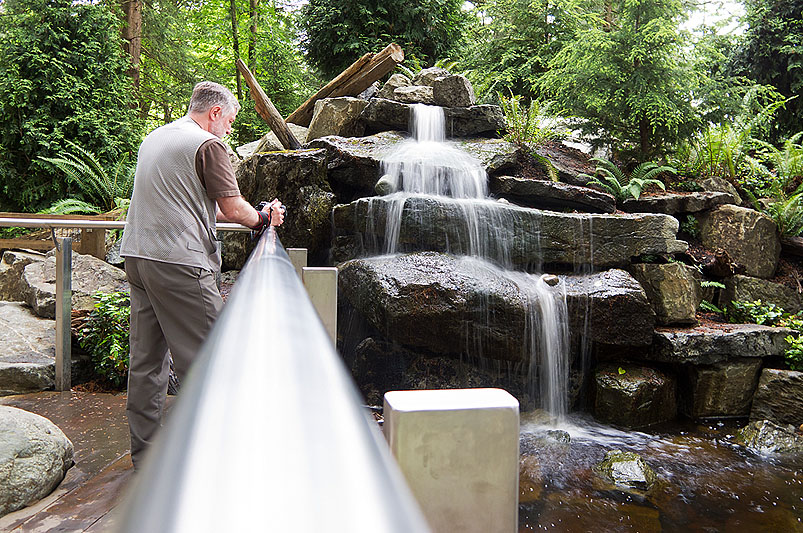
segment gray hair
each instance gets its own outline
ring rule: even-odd
[[[215,106],[220,106],[227,115],[240,110],[241,106],[230,90],[223,86],[217,83],[209,81],[203,81],[195,85],[189,104],[188,112],[205,112]]]

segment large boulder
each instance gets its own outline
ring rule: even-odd
[[[723,192],[704,191],[700,192],[680,193],[668,192],[641,197],[637,199],[627,199],[622,204],[622,209],[627,212],[646,213],[661,213],[675,215],[686,213],[695,213],[714,208],[720,205],[737,203],[738,196],[734,197],[730,194]]]
[[[720,298],[721,305],[733,301],[753,301],[760,300],[765,303],[772,303],[781,307],[786,311],[794,313],[803,309],[803,296],[796,290],[781,284],[758,278],[740,275],[734,275],[724,280],[725,288]]]
[[[659,254],[686,251],[686,243],[675,239],[678,221],[670,216],[654,214],[623,215],[558,213],[520,207],[487,200],[467,202],[428,196],[405,195],[393,197],[364,198],[335,208],[334,217],[336,247],[333,251],[335,261],[343,261],[361,255],[382,253],[388,227],[398,234],[398,250],[432,250],[469,255],[477,253],[523,270],[542,264],[591,264],[603,268],[629,265],[632,257],[644,254]]]
[[[432,84],[434,104],[439,106],[446,107],[467,107],[475,105],[476,98],[471,84],[465,76],[459,75],[451,75],[446,77],[435,79]]]
[[[275,133],[272,130],[261,138],[255,150],[252,151],[250,155],[257,153],[265,152],[282,151],[286,149],[281,143]],[[293,123],[287,123],[287,126],[302,146],[306,142],[308,131],[308,127],[297,125]]]
[[[777,226],[771,218],[754,210],[732,205],[725,205],[708,212],[701,213],[698,217],[702,244],[710,250],[725,249],[732,259],[745,267],[747,275],[762,278],[770,278],[774,275],[780,255],[781,247]]]
[[[727,180],[716,176],[697,181],[698,183],[705,191],[722,192],[730,195],[733,199],[732,203],[735,205],[742,205],[742,200],[736,188]]]
[[[375,97],[385,99],[393,99],[395,89],[402,87],[411,86],[411,80],[406,76],[397,72],[391,76],[388,80],[376,94]]]
[[[570,330],[575,337],[584,335],[592,341],[614,346],[645,346],[651,343],[655,321],[655,317],[642,287],[627,272],[617,269],[585,275],[560,276],[565,290],[570,323]],[[628,317],[626,321],[621,318]]]
[[[674,328],[660,328],[655,331],[651,352],[643,355],[646,359],[665,363],[688,364],[704,364],[708,365],[741,358],[763,358],[769,356],[781,356],[787,348],[785,337],[794,333],[792,329],[751,324],[718,324],[684,329]]]
[[[437,81],[445,78],[451,75],[447,70],[440,67],[429,67],[420,71],[413,77],[412,84],[417,85],[427,85],[432,86]]]
[[[750,420],[768,420],[778,423],[799,426],[803,423],[803,372],[797,371],[765,368],[762,372],[753,400],[750,416]]]
[[[559,182],[519,178],[507,176],[498,176],[490,179],[490,192],[496,196],[506,199],[518,205],[540,209],[559,210],[573,210],[596,213],[613,213],[616,209],[616,202],[614,196],[590,188],[571,185]]]
[[[0,329],[3,333],[0,337],[0,396],[47,390],[53,387],[55,368],[54,364],[55,352],[55,325],[53,321],[35,316],[28,307],[20,303],[0,301]]]
[[[476,138],[457,141],[456,146],[476,158],[481,163],[487,174],[491,175],[514,167],[517,163],[522,151],[521,147],[515,144],[501,139]]]
[[[49,420],[40,416],[17,408],[0,405],[0,516],[27,506],[48,495],[62,480],[73,463],[73,445],[60,429]]]
[[[485,104],[466,107],[444,108],[447,137],[470,137],[475,136],[498,137],[500,131],[504,130],[505,126],[503,114],[499,106]],[[373,133],[396,130],[410,131],[411,109],[410,104],[379,98],[373,98],[364,110],[361,116],[366,126],[366,132]],[[396,89],[394,93],[404,89]]]
[[[736,442],[759,454],[768,454],[773,453],[800,456],[803,452],[803,435],[799,434],[793,425],[779,425],[767,420],[751,421],[748,425],[737,432]]]
[[[467,353],[483,358],[524,362],[529,361],[529,312],[537,312],[537,299],[545,297],[541,276],[505,271],[485,261],[430,252],[423,252],[399,256],[383,256],[349,261],[339,266],[339,287],[342,297],[376,330],[404,345],[437,354],[457,355]],[[586,334],[593,340],[615,344],[639,345],[649,343],[653,325],[652,314],[643,292],[625,271],[613,271],[586,276],[563,276],[563,282],[553,289],[559,295],[565,291],[571,329],[581,334],[589,313],[591,318]],[[622,321],[620,316],[635,316],[634,320]]]
[[[677,324],[696,324],[696,312],[702,298],[700,283],[694,269],[682,263],[652,264],[641,263],[631,265],[630,271],[633,276],[643,287],[656,315],[657,323],[662,325]]]
[[[337,98],[327,98],[319,100],[315,103],[314,112],[306,138],[306,142],[325,136],[334,135],[345,137],[357,137],[363,135],[365,127],[359,118],[368,101],[352,97],[339,97]]]
[[[430,105],[434,105],[435,103],[433,92],[433,88],[430,86],[414,85],[399,87],[394,90],[392,100],[406,104],[413,104],[420,103]]]
[[[674,419],[677,413],[676,398],[676,382],[674,377],[653,368],[626,363],[608,363],[596,369],[593,382],[594,416],[600,421],[628,428],[645,427]]]
[[[310,142],[308,148],[325,149],[327,153],[327,177],[332,189],[337,196],[339,202],[349,202],[361,197],[373,195],[375,186],[380,177],[381,163],[382,159],[392,152],[396,146],[406,139],[398,132],[387,131],[367,137],[350,139],[334,136],[320,138]]]
[[[603,461],[593,466],[593,470],[601,479],[618,487],[642,490],[649,490],[657,480],[657,476],[642,457],[635,453],[618,450],[612,450],[607,452]]]
[[[300,150],[256,154],[242,164],[237,173],[237,177],[241,192],[246,199],[253,204],[278,197],[287,208],[286,220],[277,232],[284,246],[307,248],[311,264],[320,264],[325,260],[331,231],[330,218],[334,197],[326,177],[326,152],[322,150]],[[224,235],[224,266],[228,269],[238,269],[242,267],[252,246],[249,235],[230,232]]]
[[[93,310],[96,302],[94,296],[97,291],[108,293],[129,290],[124,271],[90,255],[86,255],[72,252],[72,310]],[[25,294],[25,300],[38,316],[55,319],[56,276],[56,257],[52,250],[44,261],[33,262],[25,266],[22,278]]]
[[[22,281],[22,276],[24,268],[30,263],[44,261],[45,255],[43,254],[30,252],[9,250],[3,253],[0,263],[0,300],[7,301],[25,301],[27,298],[27,287]]]
[[[748,415],[763,361],[757,358],[749,359],[743,358],[709,365],[685,365],[680,373],[679,388],[680,408],[683,413],[692,418],[725,417],[743,417]]]

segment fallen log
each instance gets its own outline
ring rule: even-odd
[[[236,64],[238,70],[242,73],[243,77],[250,89],[250,93],[255,103],[255,107],[258,113],[268,124],[271,129],[276,135],[279,141],[285,149],[294,150],[300,149],[301,145],[287,125],[278,111],[264,92],[256,79],[245,64],[241,59],[237,59]]]
[[[392,43],[376,54],[365,54],[318,91],[287,117],[286,121],[303,126],[309,126],[313,114],[316,101],[327,97],[350,96],[355,96],[359,94],[380,78],[393,70],[396,66],[404,60],[404,52],[398,44]]]

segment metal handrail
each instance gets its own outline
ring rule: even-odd
[[[85,220],[58,218],[49,218],[45,219],[37,218],[5,217],[0,217],[0,227],[51,228],[105,229],[124,229],[126,224],[125,220],[114,221],[92,220]],[[251,229],[236,223],[221,223],[216,224],[217,229],[221,231],[250,232]]]
[[[237,531],[412,533],[430,531],[370,413],[361,405],[361,397],[309,299],[287,255],[272,228],[263,235],[240,274],[223,311],[199,353],[162,430],[135,479],[117,522],[117,532],[159,531],[165,533]]]

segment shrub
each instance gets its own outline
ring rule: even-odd
[[[518,95],[512,95],[506,98],[502,93],[497,93],[498,98],[505,117],[507,132],[505,139],[518,145],[535,147],[549,140],[564,137],[565,133],[560,130],[557,119],[549,116],[551,106],[549,102],[541,103],[537,100],[532,99],[527,107],[522,104],[522,97]]]
[[[99,292],[94,295],[97,301],[86,324],[79,332],[79,344],[90,356],[96,373],[115,387],[124,388],[127,380],[129,360],[130,299],[128,293],[122,292],[105,293]]]

